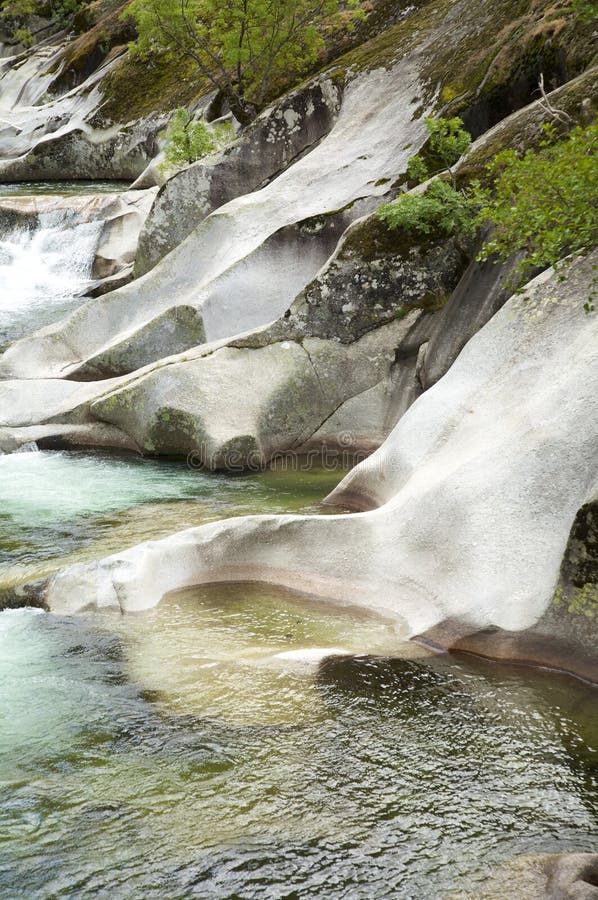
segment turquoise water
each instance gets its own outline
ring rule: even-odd
[[[259,512],[324,511],[315,505],[340,481],[343,471],[327,471],[315,468],[308,472],[294,473],[281,468],[247,476],[210,475],[187,466],[185,462],[145,459],[132,455],[95,454],[41,451],[0,456],[0,585],[32,578],[72,561],[105,555],[146,540],[164,536],[178,530],[229,516]]]
[[[0,612],[0,896],[10,898],[320,898],[411,898],[478,897],[491,866],[525,853],[595,850],[598,839],[598,725],[594,690],[558,676],[433,657],[403,640],[393,624],[350,608],[338,609],[297,594],[262,585],[232,584],[197,588],[166,599],[158,608],[136,615],[92,614],[66,619],[30,609]],[[0,585],[203,521],[248,512],[293,510],[312,511],[343,473],[274,471],[234,478],[197,473],[178,463],[97,454],[37,452],[0,457]]]

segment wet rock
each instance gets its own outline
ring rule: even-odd
[[[561,571],[563,581],[568,587],[581,588],[590,583],[598,587],[598,496],[593,498],[579,510],[572,528]]]
[[[503,900],[507,884],[509,894],[521,900],[598,900],[598,854],[590,853],[552,854],[526,855],[507,862],[498,867],[482,885],[476,890],[475,894],[458,892],[449,894],[446,900]]]
[[[547,896],[556,900],[598,900],[598,854],[572,854],[560,854],[553,862],[547,862],[545,866],[549,874],[547,886]]]
[[[85,223],[98,222],[100,226],[92,271],[92,277],[103,279],[117,275],[131,265],[135,255],[140,231],[154,199],[155,189],[144,191],[125,191],[113,194],[109,193],[67,196],[28,196],[0,198],[0,234],[24,230],[32,232],[45,227],[59,227],[72,228]]]

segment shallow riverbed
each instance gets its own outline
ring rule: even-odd
[[[187,592],[149,613],[124,618],[108,616],[63,620],[30,610],[0,614],[0,678],[4,694],[1,738],[0,893],[8,897],[243,897],[394,897],[435,898],[478,887],[490,865],[520,853],[594,849],[597,837],[596,740],[595,702],[589,688],[542,674],[446,663],[365,657],[339,658],[320,667],[275,657],[278,652],[321,646],[401,652],[401,644],[386,623],[324,608],[296,596],[260,586],[228,585]]]

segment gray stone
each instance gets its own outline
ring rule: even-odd
[[[340,87],[330,78],[322,77],[293,92],[262,113],[231,147],[220,153],[191,165],[169,179],[162,187],[140,237],[139,248],[135,265],[135,276],[144,274],[187,237],[207,214],[237,197],[263,187],[305,153],[310,151],[331,129],[340,109],[342,93]]]
[[[570,262],[564,281],[548,273],[534,280],[523,295],[515,295],[466,346],[449,371],[410,408],[380,449],[351,472],[329,499],[337,505],[349,501],[368,510],[360,515],[306,516],[252,516],[213,523],[134,548],[97,562],[67,567],[48,584],[45,595],[51,609],[72,613],[86,604],[132,610],[154,606],[166,592],[207,581],[251,579],[296,586],[339,603],[355,603],[396,619],[411,636],[448,619],[462,620],[473,630],[493,624],[509,630],[525,629],[538,620],[551,601],[571,526],[580,507],[594,494],[598,480],[598,370],[594,366],[598,316],[582,312],[598,254]],[[306,364],[293,348],[289,373]],[[167,384],[161,402],[168,400]]]
[[[89,359],[81,366],[70,373],[71,378],[77,380],[98,380],[127,374],[141,368],[155,360],[179,353],[204,342],[205,334],[203,319],[194,307],[186,306],[175,306],[153,319],[130,335]]]

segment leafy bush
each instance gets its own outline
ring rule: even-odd
[[[458,233],[469,234],[474,230],[474,218],[470,199],[463,193],[445,182],[439,180],[433,182],[424,193],[411,193],[403,195],[396,201],[384,205],[379,209],[378,216],[388,227],[395,229],[400,228],[422,235],[428,235],[439,231],[447,235]]]
[[[23,27],[25,28],[18,28],[13,32],[12,36],[16,42],[22,45],[23,47],[28,48],[32,46],[34,41],[34,37],[32,33],[29,28]]]
[[[429,150],[439,159],[452,177],[452,186],[440,180],[434,181],[424,193],[407,193],[380,208],[379,216],[388,226],[426,235],[436,230],[446,234],[472,234],[478,226],[492,224],[493,232],[478,254],[478,260],[487,260],[492,256],[504,260],[521,251],[526,253],[519,266],[519,274],[525,275],[535,268],[556,267],[565,256],[593,248],[598,242],[598,124],[574,127],[561,139],[551,123],[544,125],[544,137],[537,150],[528,150],[522,157],[512,150],[501,151],[487,167],[491,186],[483,189],[477,181],[472,184],[470,191],[456,189],[456,180],[451,168],[462,153],[470,147],[471,139],[458,120],[425,120],[430,134]],[[421,181],[428,173],[428,164],[421,154],[410,159],[408,176]],[[584,304],[587,313],[594,309],[594,291]]]
[[[192,116],[188,110],[182,107],[176,110],[166,132],[166,145],[164,154],[166,167],[179,167],[195,161],[213,152],[230,140],[234,137],[234,131],[231,125],[224,123],[211,127],[202,121],[194,121]]]
[[[456,233],[469,234],[474,230],[474,215],[470,198],[456,188],[456,181],[452,168],[457,161],[471,147],[471,136],[463,128],[462,120],[457,117],[450,119],[425,119],[429,139],[426,151],[427,161],[421,153],[414,156],[408,162],[407,173],[410,180],[421,184],[430,174],[430,165],[448,173],[452,180],[452,186],[441,180],[435,181],[422,193],[411,193],[400,196],[397,200],[382,206],[378,213],[380,219],[389,227],[395,229],[400,228],[425,236],[437,231],[449,235]]]
[[[487,259],[492,253],[503,259],[521,250],[526,251],[526,257],[521,266],[523,271],[536,267],[556,266],[564,256],[596,246],[598,239],[598,123],[585,127],[575,126],[563,140],[556,140],[552,128],[546,128],[547,136],[538,151],[529,150],[520,158],[512,149],[499,153],[488,168],[495,182],[490,190],[478,189],[477,196],[480,207],[477,218],[479,223],[488,222],[494,225],[494,233],[481,250],[479,259]]]
[[[471,136],[463,127],[463,122],[461,118],[457,117],[450,119],[427,117],[425,123],[429,137],[427,145],[423,154],[418,154],[411,158],[408,164],[407,173],[410,180],[419,183],[439,171],[445,171],[450,175],[453,182],[453,187],[456,187],[454,174],[452,168],[462,155],[468,151],[472,142]]]

